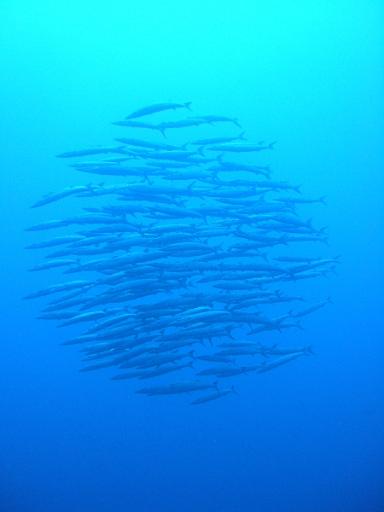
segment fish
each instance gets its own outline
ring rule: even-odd
[[[214,115],[202,115],[204,116],[200,116],[196,119],[201,120],[202,120],[207,123],[212,124],[219,122],[227,122],[235,124],[237,127],[241,128],[241,126],[239,122],[236,118],[226,117],[228,116]]]
[[[172,145],[163,143],[155,143],[150,141],[146,141],[141,139],[123,137],[114,139],[118,142],[131,146],[150,149],[154,150],[171,151],[184,149],[181,147],[176,145]]]
[[[126,116],[126,119],[133,119],[153,114],[161,112],[168,110],[185,109],[191,110],[191,102],[179,103],[175,103],[169,102],[167,103],[160,103],[147,106],[139,109]]]
[[[266,145],[260,144],[250,144],[252,143],[247,144],[241,143],[243,144],[223,144],[213,145],[206,149],[211,151],[241,153],[257,152],[265,150],[269,150],[273,149],[276,142],[273,142]]]
[[[163,122],[156,125],[156,129],[160,131],[160,132],[164,134],[167,130],[172,129],[184,128],[200,126],[202,124],[206,123],[206,121],[200,118],[191,118],[189,119],[183,119],[183,120]]]
[[[70,187],[62,191],[57,193],[53,193],[46,195],[31,206],[31,208],[35,208],[39,207],[44,206],[50,203],[55,202],[68,196],[81,194],[83,192],[88,191],[93,189],[90,184],[85,186],[80,186]]]
[[[135,128],[146,129],[154,131],[159,131],[163,133],[163,130],[161,126],[143,122],[131,120],[125,119],[127,120],[117,121],[113,122],[112,124],[119,126],[121,126],[131,128]],[[122,153],[124,150],[123,148]]]
[[[124,146],[113,146],[111,147],[105,147],[93,148],[81,150],[77,150],[63,153],[56,155],[59,158],[70,158],[86,156],[103,154],[114,153],[122,153],[124,150]]]
[[[203,139],[199,139],[191,142],[190,145],[205,146],[219,144],[223,144],[227,143],[241,140],[245,140],[245,132],[242,132],[236,136],[228,137],[215,137]]]
[[[57,284],[40,290],[36,292],[32,292],[23,298],[28,299],[36,298],[48,295],[59,292],[67,291],[80,288],[82,289],[87,288],[94,284],[90,281],[83,280],[75,281]]]
[[[35,265],[28,270],[31,271],[38,271],[45,270],[49,269],[69,266],[74,265],[76,264],[76,260],[72,259],[55,259],[57,260],[48,261],[48,262]]]
[[[217,383],[205,383],[197,381],[192,381],[190,382],[178,382],[167,385],[144,388],[137,390],[136,393],[150,395],[150,396],[157,395],[178,394],[183,393],[187,393],[210,389],[217,389]]]
[[[293,312],[291,314],[294,318],[298,318],[309,315],[310,314],[322,308],[331,302],[332,302],[330,297],[327,298],[327,299],[314,305],[304,309],[304,310]]]
[[[84,239],[84,237],[80,235],[65,235],[67,236],[55,237],[52,239],[47,240],[33,243],[27,246],[26,245],[26,249],[38,249],[52,247],[58,245],[70,244]]]
[[[284,355],[269,362],[263,362],[257,371],[259,373],[264,373],[280,366],[288,363],[304,355],[305,353],[301,351],[299,352],[291,354],[285,355]]]
[[[191,402],[191,405],[197,405],[209,402],[223,397],[226,396],[231,393],[236,393],[234,386],[233,386],[229,389],[222,389],[210,394],[198,398]]]

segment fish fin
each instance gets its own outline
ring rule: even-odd
[[[197,153],[202,156],[205,156],[204,148],[205,150],[204,146],[200,146],[197,150]]]
[[[264,166],[263,168],[259,168],[261,169],[265,172],[261,173],[267,178],[270,179],[271,177],[272,171],[270,167],[271,166]],[[263,197],[264,199],[264,196]]]
[[[191,106],[192,102],[188,101],[190,102],[186,102],[183,104],[185,108],[186,108],[190,111],[192,111]]]
[[[157,130],[159,130],[165,139],[166,138],[167,138],[166,132],[166,128],[160,127],[162,126],[157,126]]]
[[[226,328],[226,331],[229,336],[231,339],[235,339],[233,335],[232,336],[231,328],[230,326]]]

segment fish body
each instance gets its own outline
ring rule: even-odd
[[[213,145],[208,148],[211,151],[223,152],[240,153],[244,153],[257,152],[274,148],[275,142],[273,142],[267,145],[257,144],[223,144]]]
[[[167,103],[159,103],[147,106],[137,110],[128,115],[125,119],[133,119],[153,114],[169,110],[173,110],[185,108],[191,110],[190,105],[191,107],[191,102],[181,103],[175,103],[169,102]]]
[[[284,355],[272,361],[264,362],[261,364],[258,370],[258,373],[263,373],[288,363],[305,354],[301,351],[299,352],[287,355]]]
[[[192,405],[197,405],[209,402],[223,397],[226,396],[231,393],[236,393],[236,392],[233,386],[231,389],[222,389],[210,394],[198,398],[191,402]]]
[[[72,151],[64,153],[57,155],[58,158],[69,158],[86,156],[103,154],[110,153],[120,153],[124,151],[124,146],[114,146],[112,147],[107,147],[93,148],[81,150]]]
[[[143,388],[137,391],[137,393],[149,395],[151,396],[156,395],[160,395],[175,394],[186,393],[209,389],[217,388],[217,383],[205,383],[197,381],[192,381],[190,382],[179,382],[167,385],[161,386],[156,386],[147,388]]]

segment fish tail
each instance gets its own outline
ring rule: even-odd
[[[205,156],[204,150],[204,146],[200,146],[197,151],[198,154],[202,156]]]

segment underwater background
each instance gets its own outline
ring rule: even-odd
[[[383,4],[378,1],[252,1],[139,2],[64,2],[2,0],[0,8],[1,117],[1,286],[2,347],[0,362],[0,510],[5,512],[54,511],[158,511],[273,512],[288,511],[377,512],[384,510],[383,447],[383,185]],[[330,255],[340,255],[340,265],[326,279],[300,285],[312,299],[331,296],[332,303],[306,320],[303,331],[290,331],[282,336],[294,344],[311,345],[316,355],[268,373],[243,377],[237,394],[196,408],[180,397],[148,398],[134,394],[133,388],[111,382],[103,373],[79,373],[79,352],[60,345],[66,336],[52,324],[36,320],[39,305],[21,300],[25,294],[52,283],[50,276],[27,272],[39,258],[23,248],[32,240],[24,228],[43,219],[71,215],[71,202],[58,203],[50,215],[29,209],[45,193],[88,181],[54,158],[64,151],[107,143],[117,134],[111,122],[144,105],[166,101],[192,101],[197,111],[238,117],[251,140],[278,141],[274,150],[267,155],[275,178],[299,184],[308,197],[326,196],[326,206],[306,206],[307,216],[328,227]]]

